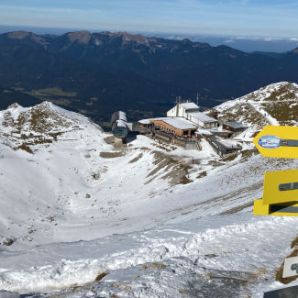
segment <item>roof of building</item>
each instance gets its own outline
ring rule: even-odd
[[[165,117],[157,117],[155,118],[148,118],[139,120],[138,123],[145,125],[149,125],[150,124],[155,120],[162,120],[167,118]]]
[[[197,128],[196,134],[201,135],[210,135],[208,136],[212,135],[211,131],[206,129],[199,128],[198,130]]]
[[[143,119],[138,121],[140,124],[147,125],[151,124],[152,120],[153,119]]]
[[[189,121],[183,118],[175,117],[174,118],[168,117],[164,117],[166,118],[162,118],[152,119],[155,120],[159,120],[164,122],[171,126],[176,128],[179,129],[183,130],[187,130],[191,129],[194,130],[198,127],[196,125]]]
[[[235,141],[226,139],[218,138],[215,139],[223,146],[227,149],[234,149],[239,148],[239,144]]]
[[[235,129],[239,129],[244,128],[246,127],[240,122],[234,121],[226,121],[228,122],[224,122],[224,124]]]
[[[183,103],[178,104],[186,110],[193,109],[199,109],[199,106],[196,104],[192,102],[187,102]]]
[[[218,120],[216,120],[216,119],[209,116],[201,112],[193,112],[188,114],[200,121],[205,123],[209,123],[218,122]]]
[[[216,134],[217,133],[231,133],[231,131],[229,130],[223,129],[222,125],[221,127],[218,127],[210,129],[211,132]]]

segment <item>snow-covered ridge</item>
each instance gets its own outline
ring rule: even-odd
[[[298,125],[298,85],[294,83],[284,82],[279,82],[264,87],[258,90],[237,99],[226,102],[214,108],[219,112],[219,117],[224,119],[227,118],[243,122],[248,125],[253,126],[257,129],[259,129],[266,125]]]
[[[82,129],[81,126],[88,122],[88,119],[78,114],[70,112],[56,106],[49,102],[45,102],[30,108],[24,108],[17,104],[13,104],[6,110],[0,112],[0,131],[1,141],[15,149],[23,149],[32,153],[33,148],[32,146],[39,144],[48,144],[57,141],[58,137],[63,137],[64,133]]]

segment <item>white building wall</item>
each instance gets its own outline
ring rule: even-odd
[[[186,111],[184,107],[181,107],[180,110],[181,110],[181,114],[182,116],[180,117],[183,117],[187,119],[188,119],[188,113],[187,115]]]
[[[207,124],[206,122],[204,126],[206,126],[204,127],[209,129],[216,128],[218,127],[218,123],[216,122],[208,122]]]
[[[180,105],[178,107],[176,104],[176,106],[167,112],[167,116],[170,117],[182,117],[187,118],[187,115],[184,107]],[[178,112],[177,114],[177,110],[178,108]]]
[[[167,114],[168,117],[175,117],[177,112],[176,107],[175,105],[175,107],[168,111]]]
[[[200,126],[203,126],[203,123],[197,119],[197,118],[190,114],[189,115],[189,120],[194,123]]]
[[[187,111],[183,105],[179,105],[179,104],[167,112],[167,116],[170,117],[182,117],[194,123],[203,128],[208,128],[208,129],[217,127],[217,121],[213,122],[204,122],[198,119],[198,118],[191,114],[193,111],[189,113],[187,113]]]

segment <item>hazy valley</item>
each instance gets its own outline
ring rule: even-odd
[[[83,113],[98,122],[108,121],[111,113],[116,109],[125,109],[132,120],[159,115],[171,106],[178,96],[195,100],[198,95],[200,106],[211,107],[229,99],[238,97],[268,84],[283,81],[298,82],[297,74],[298,58],[296,49],[283,54],[261,53],[247,53],[225,46],[212,47],[206,43],[194,42],[187,40],[172,40],[121,33],[101,32],[103,33],[73,32],[61,35],[39,35],[27,32],[17,31],[0,35],[0,91],[3,98],[0,103],[2,109],[6,108],[8,104],[18,101],[26,107],[44,100],[51,101],[61,106]]]

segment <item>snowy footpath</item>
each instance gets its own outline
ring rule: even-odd
[[[168,225],[158,229],[121,235],[115,235],[96,240],[45,245],[22,251],[2,251],[0,255],[0,289],[23,293],[51,291],[51,295],[56,291],[66,297],[98,297],[108,297],[112,293],[121,297],[215,297],[210,295],[215,291],[221,291],[234,297],[244,297],[249,293],[255,297],[262,297],[262,292],[282,286],[272,280],[272,276],[283,260],[284,256],[290,252],[290,243],[297,235],[297,227],[298,219],[292,218],[253,218],[250,213],[230,216],[225,215],[191,221],[178,225]],[[105,273],[100,282],[95,282],[96,278]],[[205,287],[209,284],[215,284],[211,287]],[[206,296],[194,296],[200,293]],[[189,290],[195,291],[192,295]],[[61,290],[65,288],[73,290]]]

